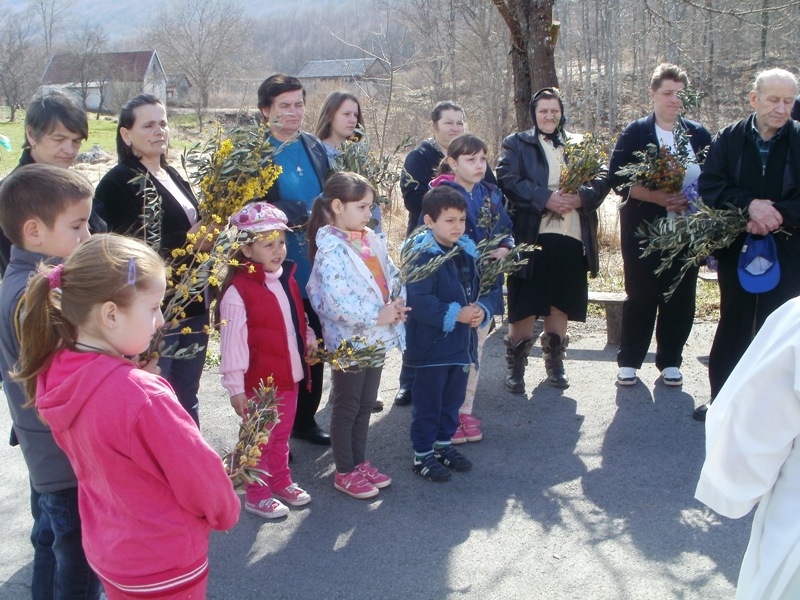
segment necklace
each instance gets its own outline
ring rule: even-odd
[[[75,348],[80,347],[84,349],[102,354],[118,354],[111,350],[106,349],[76,341],[74,344]]]

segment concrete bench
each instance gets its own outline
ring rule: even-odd
[[[589,303],[603,306],[606,314],[607,343],[611,345],[619,345],[621,341],[622,321],[622,305],[626,297],[626,293],[589,291],[588,299]]]

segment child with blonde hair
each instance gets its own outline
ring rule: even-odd
[[[78,498],[86,557],[102,580],[109,600],[132,598],[204,598],[208,572],[209,529],[228,530],[236,524],[241,506],[219,456],[206,444],[192,419],[180,404],[166,380],[139,367],[131,358],[146,350],[155,331],[163,324],[161,306],[166,286],[165,267],[159,256],[142,242],[113,234],[100,234],[83,243],[61,266],[42,265],[27,287],[19,369],[16,375],[72,464],[78,480]]]

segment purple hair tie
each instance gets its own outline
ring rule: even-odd
[[[64,268],[64,264],[57,264],[46,276],[49,283],[49,287],[51,290],[56,289],[61,287],[62,283],[62,273]]]

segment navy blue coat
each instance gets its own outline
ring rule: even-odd
[[[462,307],[474,302],[484,309],[486,317],[481,326],[486,326],[500,305],[500,290],[495,288],[487,295],[477,300],[480,285],[475,265],[476,251],[474,242],[465,234],[457,243],[467,266],[471,283],[468,290],[463,286],[458,271],[458,263],[456,259],[449,260],[430,276],[420,281],[407,284],[407,306],[411,307],[406,324],[406,350],[403,361],[410,366],[416,367],[477,364],[477,330],[455,320]],[[423,249],[419,261],[426,262],[435,256],[444,254],[444,250],[436,243],[429,230],[411,242]]]

